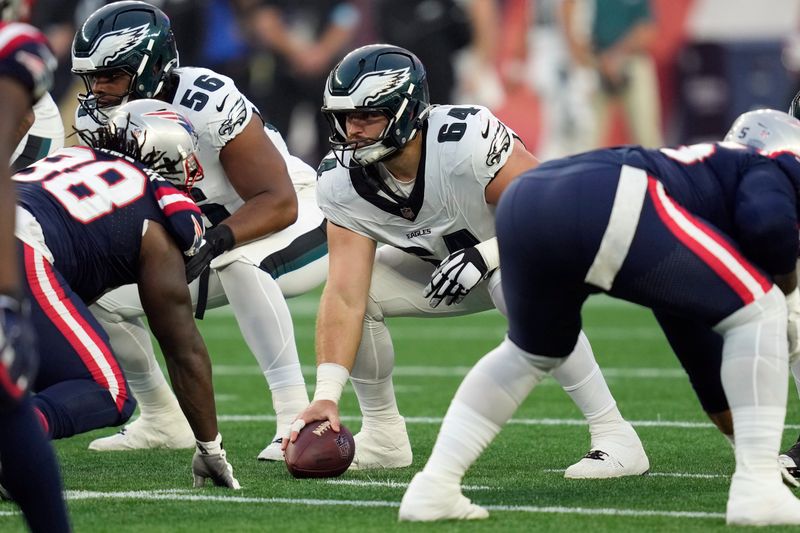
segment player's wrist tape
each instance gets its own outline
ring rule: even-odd
[[[201,454],[206,455],[217,455],[221,453],[222,449],[222,438],[220,433],[218,433],[213,441],[208,441],[208,442],[196,440],[197,449]]]
[[[475,245],[475,249],[479,251],[487,267],[487,273],[499,267],[499,249],[497,239],[498,238],[494,237]]]
[[[349,377],[349,371],[341,365],[334,363],[323,363],[317,366],[317,375],[316,386],[313,401],[326,400],[332,401],[338,403],[346,383]]]

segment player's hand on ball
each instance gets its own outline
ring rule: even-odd
[[[479,283],[488,277],[489,269],[480,251],[474,247],[469,247],[458,251],[451,254],[442,261],[432,274],[431,280],[424,290],[424,296],[429,299],[430,306],[435,308],[444,300],[446,305],[459,304],[468,293]]]
[[[328,400],[315,400],[301,413],[297,417],[290,427],[290,435],[283,437],[282,448],[285,451],[289,443],[296,441],[298,433],[308,424],[315,421],[322,421],[327,420],[331,422],[332,429],[336,432],[340,432],[340,422],[338,406],[335,402]]]
[[[239,482],[233,475],[233,469],[231,464],[227,461],[226,452],[222,446],[221,435],[218,434],[216,440],[209,442],[202,442],[198,441],[192,462],[193,484],[195,488],[204,487],[207,478],[211,480],[215,486],[227,487],[237,490],[241,488]]]

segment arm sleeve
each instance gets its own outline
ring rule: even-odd
[[[188,195],[177,189],[168,182],[159,177],[152,176],[150,182],[159,206],[168,222],[166,228],[176,243],[178,247],[185,256],[191,256],[196,254],[203,242],[205,230],[200,209]]]
[[[486,178],[484,186],[502,169],[512,152],[516,134],[486,108],[478,106],[479,110],[475,117],[475,124],[467,129],[469,140],[464,145],[468,146],[473,174],[481,179]]]
[[[49,48],[45,37],[39,30],[26,24],[13,23],[0,26],[0,76],[6,76],[15,79],[31,92],[32,104],[41,98],[51,87],[53,83],[53,77],[57,64],[56,60]]]

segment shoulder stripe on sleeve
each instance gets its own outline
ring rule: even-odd
[[[46,40],[42,33],[33,27],[23,24],[10,24],[0,28],[0,57],[4,57],[13,51],[17,50],[20,46],[26,43],[47,44]]]

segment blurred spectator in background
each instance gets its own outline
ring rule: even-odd
[[[265,115],[265,119],[287,137],[291,149],[315,167],[328,150],[328,127],[320,112],[325,81],[329,71],[349,47],[361,22],[361,10],[355,2],[336,0],[248,0],[244,17],[255,44],[264,47],[269,53],[269,61],[255,64],[250,95],[256,105]],[[297,112],[302,105],[313,116],[315,141],[312,146],[302,147],[296,145],[297,136],[290,131]]]
[[[564,29],[566,15],[572,17],[571,28],[573,39],[579,39],[584,43],[588,42],[589,25],[587,5],[584,1],[566,12],[566,3],[561,0],[526,0],[528,21],[522,31],[515,31],[515,38],[522,42],[512,45],[517,49],[521,48],[520,64],[516,67],[518,80],[534,90],[540,102],[538,142],[534,153],[541,161],[591,149],[595,140],[595,127],[591,102],[594,73],[588,66],[576,62],[570,53]]]
[[[416,54],[427,69],[431,103],[440,104],[462,101],[467,101],[493,107],[502,101],[502,91],[496,77],[494,65],[497,43],[498,13],[497,0],[410,0],[403,2],[392,0],[376,0],[374,7],[379,41],[406,48]],[[469,53],[462,58],[459,77],[456,71],[456,53],[467,48]]]
[[[196,39],[202,43],[199,51],[200,55],[197,62],[191,62],[184,56],[180,41],[176,35],[180,52],[180,65],[201,65],[233,79],[237,87],[245,88],[249,85],[251,48],[247,42],[239,18],[239,9],[243,3],[239,0],[206,0],[205,19],[212,23],[205,24],[204,29]],[[175,20],[173,16],[165,11],[173,22],[173,28],[177,30],[184,25],[182,19]]]
[[[615,105],[621,104],[624,111],[629,133],[634,143],[650,147],[663,145],[661,125],[659,91],[655,67],[650,51],[657,34],[649,0],[592,0],[593,18],[588,42],[581,38],[576,12],[583,0],[563,0],[565,34],[572,57],[579,65],[590,66],[596,70],[598,85],[592,98],[596,123],[596,146],[601,145],[607,133],[609,122]]]

